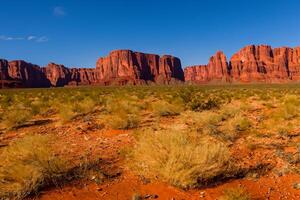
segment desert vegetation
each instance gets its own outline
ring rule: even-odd
[[[67,171],[67,163],[62,159],[55,156],[54,151],[50,146],[51,138],[47,136],[37,136],[28,136],[16,141],[9,146],[3,149],[0,158],[1,162],[0,169],[0,176],[1,180],[0,185],[0,197],[4,199],[7,198],[15,198],[20,199],[36,191],[44,185],[51,184],[60,181]]]
[[[236,187],[238,188],[229,188],[225,190],[223,196],[221,196],[220,200],[250,200],[251,198],[251,197],[245,189],[241,187]]]
[[[138,177],[143,177],[151,182],[159,181],[184,190],[214,187],[230,180],[254,177],[258,178],[265,175],[283,176],[287,174],[299,174],[299,127],[300,90],[298,85],[268,85],[194,86],[178,85],[171,86],[82,87],[74,88],[32,89],[1,90],[0,98],[0,199],[12,197],[21,199],[28,195],[37,194],[46,187],[73,180],[75,168],[77,178],[86,177],[86,166],[101,166],[96,171],[96,175],[89,171],[88,180],[97,180],[97,184],[102,184],[102,179],[98,172],[115,162],[124,171],[128,171]],[[239,188],[225,191],[222,199],[251,199],[246,190]],[[95,162],[100,159],[109,160],[106,164]],[[112,134],[123,133],[124,137]],[[108,173],[107,177],[117,177]],[[91,150],[93,155],[86,155]],[[118,143],[126,141],[123,146]]]
[[[137,171],[137,173],[147,176],[159,176],[159,178],[166,181],[172,185],[185,189],[206,185],[216,177],[221,175],[225,175],[230,162],[228,150],[225,145],[211,138],[200,138],[197,136],[190,136],[189,134],[175,131],[147,132],[141,134],[131,156],[131,161],[133,161],[133,166]]]

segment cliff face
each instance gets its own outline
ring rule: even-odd
[[[118,50],[116,51],[112,51],[108,56],[103,58],[99,58],[96,64],[96,68],[99,72],[100,76],[100,80],[108,84],[114,81],[119,80],[120,84],[128,84],[126,83],[136,84],[148,82],[163,83],[168,83],[173,80],[177,80],[184,81],[184,76],[180,61],[178,58],[171,56],[160,56],[153,54],[147,54],[138,52],[134,52],[129,50]]]
[[[234,82],[248,83],[249,82],[260,82],[273,83],[295,81],[300,80],[300,47],[294,48],[285,47],[272,49],[271,46],[264,45],[256,46],[252,45],[241,49],[241,50],[233,55],[228,64],[225,55],[219,52],[211,58],[209,64],[204,66],[197,66],[187,67],[185,70],[185,77],[187,81],[198,83],[201,82],[207,83],[215,80],[219,81]]]
[[[229,67],[227,61],[227,59],[223,52],[219,51],[216,54],[209,59],[209,63],[206,65],[199,65],[185,68],[184,72],[185,76],[185,80],[188,81],[197,83],[218,82],[223,82],[230,81],[230,76]]]
[[[50,63],[45,67],[40,67],[24,61],[15,61],[9,62],[5,60],[0,60],[0,70],[2,77],[0,82],[5,82],[5,87],[60,87],[68,85],[109,85],[114,84],[118,85],[133,84],[142,84],[150,82],[166,84],[170,83],[172,81],[184,81],[184,74],[182,69],[180,60],[178,58],[171,56],[160,56],[153,54],[148,54],[130,51],[131,50],[118,50],[116,51],[112,51],[107,57],[99,59],[96,64],[96,68],[68,68],[63,65],[59,65],[54,63]]]
[[[0,59],[0,75],[2,87],[58,87],[70,85],[74,86],[79,85],[108,85],[145,84],[149,83],[168,84],[172,82],[183,81],[198,83],[225,83],[229,82],[244,83],[256,82],[273,83],[300,81],[300,47],[292,48],[284,47],[271,49],[271,46],[263,45],[256,46],[251,45],[243,48],[232,56],[229,62],[223,52],[219,51],[213,56],[209,60],[208,64],[189,67],[185,68],[183,73],[180,60],[175,57],[167,55],[161,56],[153,54],[148,54],[126,50],[119,50],[113,51],[106,57],[99,58],[96,63],[96,68],[68,68],[63,65],[59,65],[54,63],[49,63],[46,67],[42,67],[20,60],[8,62],[7,60]]]
[[[45,74],[41,71],[39,66],[31,64],[21,60],[13,61],[9,62],[5,60],[0,60],[0,68],[1,76],[0,74],[1,83],[3,80],[3,85],[6,87],[49,87],[50,85],[49,81],[46,79]]]
[[[57,87],[61,87],[67,85],[74,85],[72,86],[81,85],[91,85],[96,84],[99,82],[100,78],[99,74],[96,69],[88,68],[68,68],[63,65],[59,65],[54,63],[49,63],[46,67],[42,68],[41,69],[46,76],[46,78],[50,81],[51,85],[52,86]]]

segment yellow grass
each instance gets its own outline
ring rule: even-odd
[[[205,185],[217,176],[226,171],[226,167],[229,160],[229,152],[225,145],[211,138],[198,138],[192,137],[185,133],[173,131],[174,132],[162,131],[157,132],[147,132],[141,135],[130,157],[134,168],[139,174],[152,177],[157,177],[175,186],[185,189]]]
[[[20,139],[10,145],[3,150],[0,156],[0,199],[21,199],[29,194],[37,191],[41,186],[54,183],[62,177],[66,171],[67,163],[55,156],[54,152],[49,143],[51,138],[47,136],[33,135],[35,136],[28,136],[22,139]]]

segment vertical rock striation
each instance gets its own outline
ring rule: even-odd
[[[271,49],[271,46],[265,45],[254,46],[254,44],[243,48],[232,56],[232,57],[228,63],[225,56],[221,51],[211,58],[208,65],[194,66],[185,68],[185,79],[190,82],[199,83],[208,83],[214,81],[245,83],[255,82],[276,83],[296,81],[300,81],[300,47],[294,48],[283,47]]]
[[[178,58],[171,56],[160,56],[153,54],[147,54],[138,52],[134,52],[130,50],[119,50],[115,51],[112,51],[108,56],[103,58],[99,58],[96,64],[96,68],[99,72],[101,81],[105,82],[105,84],[109,84],[113,82],[118,82],[122,85],[127,83],[136,84],[144,83],[148,82],[163,83],[167,84],[174,80],[184,81],[184,74],[182,69],[180,60]]]
[[[160,56],[153,54],[148,54],[130,51],[131,50],[117,50],[111,52],[107,57],[99,58],[96,64],[96,68],[68,68],[63,65],[59,65],[54,63],[49,63],[46,67],[41,67],[20,60],[8,62],[8,61],[1,59],[0,63],[1,81],[5,87],[55,87],[85,85],[109,85],[114,84],[118,85],[135,84],[143,84],[153,82],[153,83],[168,84],[174,81],[184,81],[184,74],[182,69],[180,60],[178,58],[171,56]]]

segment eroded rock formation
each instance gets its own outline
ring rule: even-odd
[[[256,46],[253,45],[242,48],[240,51],[233,55],[228,63],[225,56],[222,52],[217,52],[217,54],[211,58],[208,65],[193,66],[185,68],[185,77],[186,81],[197,83],[207,83],[215,81],[247,83],[252,82],[259,82],[274,83],[296,81],[300,80],[300,47],[294,48],[283,47],[271,49],[271,46],[265,45]]]
[[[118,50],[116,51],[112,51],[108,56],[103,58],[99,58],[96,65],[96,68],[99,72],[101,80],[108,84],[117,80],[122,84],[128,84],[126,83],[136,84],[148,82],[163,83],[169,83],[174,80],[184,81],[184,74],[182,69],[180,60],[178,58],[171,56],[160,56],[153,54],[147,54],[138,52],[134,52],[129,50]]]
[[[229,81],[229,69],[226,56],[225,56],[223,52],[219,51],[216,54],[209,59],[209,63],[206,65],[201,65],[189,67],[185,68],[184,72],[185,74],[185,80],[197,83],[219,82],[224,82]]]
[[[0,73],[1,84],[3,81],[3,86],[8,87],[49,87],[50,85],[44,74],[39,66],[28,63],[22,60],[18,60],[9,62],[5,60],[1,60],[0,63],[0,69],[1,75]]]
[[[252,82],[275,83],[296,81],[300,81],[300,47],[292,48],[284,47],[271,49],[271,46],[265,45],[254,46],[254,44],[243,48],[232,56],[229,62],[223,52],[219,51],[213,56],[209,60],[208,64],[188,67],[183,72],[180,60],[175,57],[167,55],[161,56],[153,54],[148,54],[126,50],[119,50],[113,51],[106,57],[99,58],[96,63],[96,68],[68,68],[63,65],[59,65],[54,63],[50,63],[46,66],[42,67],[20,60],[8,62],[7,60],[0,59],[0,75],[2,87],[54,87],[82,85],[106,85],[147,84],[151,83],[166,84],[185,81],[196,83],[248,83]]]
[[[184,81],[184,74],[182,69],[180,60],[178,58],[171,56],[160,56],[153,54],[148,54],[130,51],[131,50],[117,50],[111,52],[107,57],[101,58],[96,62],[96,68],[68,68],[63,65],[59,65],[54,63],[50,63],[45,67],[40,67],[24,61],[13,61],[9,62],[5,60],[0,60],[1,83],[4,83],[5,87],[60,87],[70,85],[107,85],[116,84],[116,85],[153,83],[168,84],[174,81]]]

